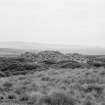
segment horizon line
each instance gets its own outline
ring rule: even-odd
[[[63,46],[67,47],[71,46],[74,47],[72,46],[77,47],[83,47],[96,48],[101,48],[105,49],[105,47],[96,45],[97,46],[93,45],[89,45],[83,44],[85,45],[79,44],[71,44],[57,43],[44,43],[40,42],[28,41],[0,41],[0,43],[26,43],[30,44],[33,43],[37,44],[41,44],[44,45],[42,44],[46,45],[50,45],[53,46],[51,45],[56,46]]]

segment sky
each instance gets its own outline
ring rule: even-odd
[[[0,41],[14,41],[35,42],[42,43],[57,44],[78,45],[95,46],[104,47],[105,49],[105,0],[0,0]]]

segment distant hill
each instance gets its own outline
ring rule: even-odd
[[[38,52],[44,50],[42,51],[47,50],[57,50],[64,53],[77,53],[91,55],[105,55],[105,49],[103,48],[96,47],[80,46],[64,45],[58,44],[60,45],[52,44],[45,44],[41,43],[43,44],[37,43],[21,42],[0,42],[0,48],[4,48],[0,50],[0,53],[5,53],[3,54],[8,53],[21,53],[19,52],[25,51]],[[5,49],[8,48],[7,50]]]
[[[9,57],[20,55],[20,54],[26,52],[24,50],[16,49],[4,48],[0,48],[0,57],[4,56]]]

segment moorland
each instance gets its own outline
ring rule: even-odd
[[[105,56],[103,55],[86,55],[75,53],[69,53],[65,54],[58,51],[55,51],[47,50],[45,51],[41,51],[37,53],[27,52],[22,53],[17,55],[18,56],[1,56],[0,59],[0,105],[105,105]]]

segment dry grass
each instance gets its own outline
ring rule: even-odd
[[[24,103],[28,105],[104,105],[105,101],[105,69],[103,68],[99,68],[97,69],[60,69],[58,70],[54,69],[50,69],[46,71],[35,72],[34,74],[28,74],[24,76],[24,75],[15,76],[6,78],[5,79],[3,78],[0,79],[0,102],[5,102],[6,100],[15,101],[20,103]],[[0,105],[4,105],[2,104],[0,104]]]

